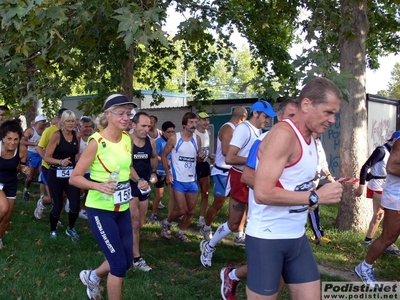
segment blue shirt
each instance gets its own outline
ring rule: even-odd
[[[164,136],[161,136],[161,138],[158,138],[155,142],[157,155],[161,157],[162,154],[166,145],[167,141]],[[166,176],[166,173],[164,169],[161,161],[158,162],[157,171],[157,175],[162,176]],[[167,157],[169,161],[171,160],[171,156],[170,153]]]

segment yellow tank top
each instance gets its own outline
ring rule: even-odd
[[[92,139],[96,141],[98,149],[96,156],[90,167],[90,179],[97,182],[104,182],[108,180],[111,172],[114,171],[117,166],[120,166],[119,182],[129,181],[130,173],[130,168],[132,160],[132,146],[130,136],[124,132],[123,132],[121,140],[117,143],[113,143],[105,139],[100,133],[97,132],[88,138],[88,144]],[[129,203],[116,206],[115,207],[113,201],[106,201],[102,199],[102,193],[96,190],[89,190],[89,191],[86,201],[86,206],[93,208],[111,211],[126,211],[129,207]]]

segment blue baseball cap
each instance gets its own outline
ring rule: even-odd
[[[259,100],[252,105],[251,110],[252,111],[262,112],[266,114],[267,116],[271,117],[275,117],[276,115],[270,103],[269,103],[265,100]]]
[[[393,133],[391,137],[388,141],[392,141],[394,139],[399,139],[400,137],[400,131],[397,131],[393,132]]]

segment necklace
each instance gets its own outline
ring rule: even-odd
[[[71,134],[69,135],[63,134],[65,140],[70,143],[71,141],[72,143],[73,135]]]

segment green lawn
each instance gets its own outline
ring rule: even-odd
[[[65,227],[59,228],[59,238],[55,241],[49,239],[48,209],[43,220],[36,220],[33,215],[37,197],[31,197],[31,201],[25,202],[19,193],[10,228],[4,238],[5,247],[0,251],[0,280],[1,284],[0,299],[86,299],[85,287],[80,283],[79,272],[83,269],[89,269],[98,266],[103,260],[102,252],[95,241],[86,220],[78,219],[76,228],[82,240],[75,244],[63,233]],[[188,235],[193,243],[185,244],[173,239],[167,240],[160,237],[160,226],[147,222],[141,232],[141,253],[153,270],[147,273],[138,271],[129,271],[124,282],[122,299],[221,299],[219,272],[223,266],[236,266],[246,262],[244,249],[232,245],[228,240],[233,240],[234,234],[230,234],[227,241],[220,244],[215,252],[212,267],[204,269],[199,260],[199,244],[201,237],[196,226],[198,214],[197,213]],[[312,244],[318,263],[350,269],[365,257],[367,249],[361,245],[364,235],[345,232],[338,232],[332,228],[337,207],[322,207],[322,221],[326,232],[333,240],[332,244],[322,245]],[[376,277],[392,280],[398,279],[399,259],[385,255],[376,264]],[[214,229],[228,219],[226,203],[214,224]],[[245,299],[245,281],[238,285],[237,299]],[[341,279],[322,274],[322,280],[331,281]],[[166,208],[158,211],[161,219],[167,215]],[[67,225],[67,215],[63,212],[61,218],[62,224]],[[279,299],[289,299],[285,289]],[[101,294],[106,298],[106,290]]]

